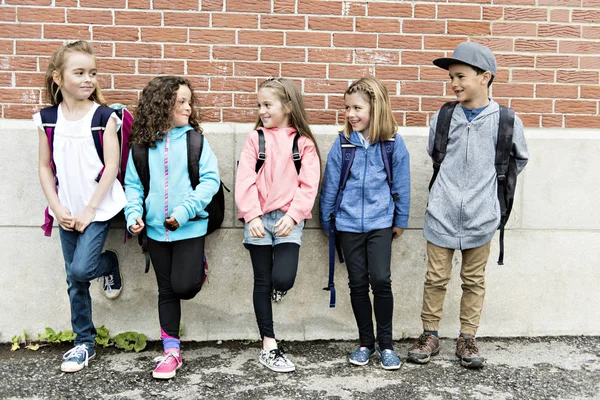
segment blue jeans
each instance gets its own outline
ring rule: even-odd
[[[90,223],[83,233],[76,231],[67,231],[59,226],[61,244],[65,263],[69,298],[70,302],[72,330],[76,334],[75,345],[84,343],[94,345],[96,333],[92,320],[92,302],[89,290],[90,285],[89,281],[99,277],[111,274],[114,267],[111,260],[106,254],[101,254],[110,226],[110,221],[94,222]]]

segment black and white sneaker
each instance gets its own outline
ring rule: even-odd
[[[274,349],[269,351],[263,350],[260,351],[259,361],[268,368],[276,372],[290,372],[295,371],[295,366],[284,354],[282,350],[278,349]]]
[[[287,293],[287,291],[279,291],[274,288],[272,289],[271,298],[273,302],[280,302]]]
[[[108,250],[105,252],[113,261],[114,268],[112,273],[100,278],[102,282],[104,295],[109,299],[112,300],[116,299],[121,294],[122,288],[122,276],[120,270],[117,251],[112,250]]]

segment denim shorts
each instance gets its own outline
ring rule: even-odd
[[[244,239],[243,244],[260,245],[270,245],[274,246],[283,243],[295,243],[301,246],[301,238],[304,225],[304,220],[294,226],[294,227],[289,235],[284,237],[274,235],[277,228],[273,226],[286,214],[280,210],[275,210],[262,216],[262,220],[265,232],[265,237],[261,238],[255,237],[251,237],[248,227],[248,223],[244,223]]]

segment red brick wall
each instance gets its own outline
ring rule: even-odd
[[[600,0],[470,0],[424,1],[209,0],[3,0],[0,10],[0,101],[3,118],[26,118],[43,105],[42,83],[48,57],[64,40],[85,39],[93,42],[97,54],[102,86],[108,101],[134,104],[146,82],[159,73],[186,75],[195,85],[200,97],[204,121],[236,122],[254,120],[255,88],[266,77],[279,75],[296,79],[304,92],[311,124],[334,124],[343,117],[341,95],[351,81],[364,75],[373,74],[384,80],[390,92],[399,123],[408,126],[426,126],[429,116],[450,94],[446,83],[447,73],[430,64],[433,59],[450,53],[456,44],[465,40],[478,41],[488,46],[496,53],[499,69],[492,95],[501,103],[515,108],[528,127],[598,127],[600,123],[598,99],[600,95]]]

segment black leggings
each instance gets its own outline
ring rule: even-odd
[[[205,275],[203,261],[205,236],[172,242],[156,241],[148,238],[148,249],[156,276],[158,287],[158,305],[160,325],[169,336],[179,338],[179,334],[181,315],[181,305],[180,300],[192,299],[201,289]]]
[[[298,265],[299,250],[300,246],[294,243],[283,243],[275,246],[267,245],[245,245],[250,252],[254,273],[254,281],[253,300],[256,317],[261,337],[275,338],[273,327],[272,305],[271,300],[271,293],[273,288],[280,291],[287,291],[293,287],[296,276]]]
[[[352,307],[359,331],[360,345],[371,348],[375,345],[375,339],[373,329],[372,315],[374,311],[377,325],[377,340],[381,349],[392,349],[392,334],[393,296],[391,288],[391,274],[390,270],[391,258],[392,230],[389,228],[362,233],[338,232],[348,272],[351,301]],[[374,299],[374,310],[371,305],[369,294],[369,284],[372,290]]]

